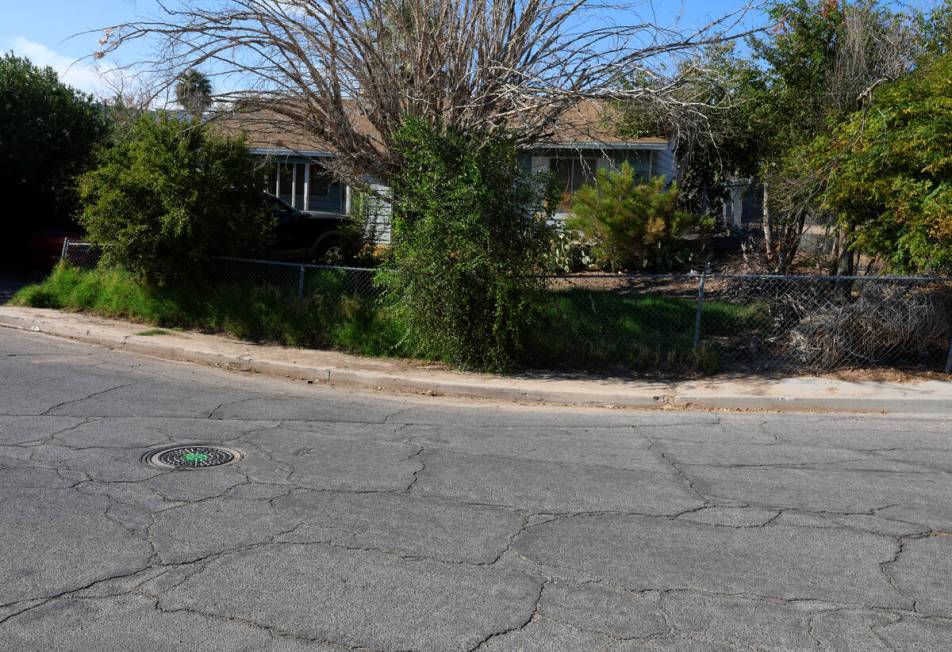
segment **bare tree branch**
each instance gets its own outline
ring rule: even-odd
[[[525,144],[542,142],[557,136],[558,117],[581,100],[655,97],[659,106],[683,102],[664,87],[631,88],[624,85],[634,70],[649,71],[670,58],[705,45],[743,37],[749,32],[741,24],[751,5],[694,29],[682,30],[640,20],[621,25],[620,18],[637,16],[634,5],[581,0],[231,0],[215,3],[187,0],[181,8],[162,7],[162,20],[117,25],[104,30],[100,58],[134,41],[147,40],[155,44],[155,54],[139,68],[161,80],[156,93],[165,91],[183,71],[194,68],[211,71],[220,90],[214,99],[240,109],[266,109],[259,116],[277,130],[284,124],[295,124],[338,153],[336,174],[346,180],[369,174],[383,180],[390,178],[396,163],[390,154],[396,129],[406,115],[421,116],[442,127],[487,137],[506,131]]]

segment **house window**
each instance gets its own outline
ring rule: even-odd
[[[276,195],[282,200],[291,205],[293,198],[292,192],[294,185],[294,165],[290,164],[277,164],[277,170],[278,178]]]
[[[574,193],[584,185],[590,185],[594,183],[598,158],[569,157],[563,158],[551,158],[550,163],[550,169],[561,186],[564,194],[570,195]]]
[[[309,189],[308,210],[319,212],[324,211],[337,212],[341,210],[340,185],[335,183],[324,166],[320,164],[311,164],[309,170]]]
[[[636,150],[626,152],[618,156],[613,157],[611,163],[612,170],[617,170],[621,168],[622,164],[626,162],[632,167],[639,178],[646,181],[654,174],[653,166],[654,152],[650,150]]]
[[[324,167],[317,164],[312,164],[310,168],[310,195],[314,198],[322,198],[326,197],[330,194],[331,180]]]

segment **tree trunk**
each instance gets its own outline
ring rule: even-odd
[[[837,237],[837,247],[838,253],[837,257],[836,272],[837,276],[851,276],[855,274],[853,253],[850,247],[852,235],[852,227],[839,227]]]
[[[848,226],[841,226],[838,230],[838,255],[836,263],[836,276],[854,276],[854,257],[850,246],[852,235],[852,227]],[[836,285],[839,292],[844,301],[850,301],[852,293],[852,281],[848,280],[837,280]]]
[[[775,257],[773,237],[773,228],[769,206],[769,185],[767,181],[763,181],[763,205],[762,209],[763,217],[763,224],[765,259],[773,272],[775,265]]]
[[[832,240],[832,246],[829,257],[827,260],[827,273],[832,276],[836,276],[837,272],[838,263],[840,255],[840,243],[839,228]]]

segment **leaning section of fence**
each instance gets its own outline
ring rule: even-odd
[[[687,367],[742,372],[815,372],[854,367],[912,367],[952,371],[952,278],[865,276],[856,277],[699,274],[624,274],[590,273],[545,277],[539,304],[541,358],[581,370],[682,370]],[[216,258],[202,282],[227,284],[282,293],[290,299],[345,300],[349,297],[376,300],[384,298],[377,269],[225,257]],[[62,259],[80,267],[94,266],[100,256],[88,243],[65,242]]]
[[[952,370],[952,278],[863,276],[855,277],[696,274],[679,275],[645,275],[585,274],[549,278],[549,289],[557,298],[548,326],[558,332],[558,322],[573,324],[572,335],[581,354],[600,364],[620,363],[631,366],[682,366],[690,362],[723,370],[760,372],[777,370],[814,372],[851,367],[909,366]]]
[[[950,319],[952,315],[952,280],[920,277],[881,277],[759,276],[725,277],[711,276],[708,280],[708,297],[725,305],[745,307],[744,321],[752,328],[733,351],[769,367],[774,359],[776,367],[829,370],[838,368],[922,364],[935,367],[950,352]],[[717,329],[719,312],[715,311],[710,320]]]

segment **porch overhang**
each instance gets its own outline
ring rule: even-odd
[[[252,154],[262,156],[278,157],[325,158],[331,158],[337,155],[332,152],[319,150],[295,150],[284,148],[252,147],[247,150]]]
[[[533,150],[556,150],[560,149],[569,150],[652,150],[663,151],[669,149],[669,143],[665,142],[626,142],[608,143],[592,141],[592,142],[548,143],[540,143],[532,145],[526,149]]]

